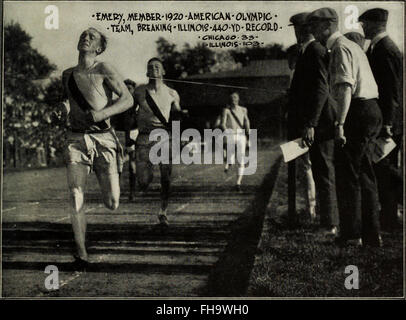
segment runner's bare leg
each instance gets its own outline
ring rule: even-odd
[[[171,179],[172,165],[170,164],[160,164],[161,180],[161,213],[165,215],[166,215],[166,212],[169,202],[170,185]]]
[[[130,193],[129,200],[132,201],[135,199],[136,181],[136,168],[135,151],[131,151],[129,155],[129,177]]]
[[[107,208],[114,211],[119,207],[120,190],[119,179],[119,173],[110,173],[100,172],[96,171],[96,175],[98,179],[102,194],[104,203]]]
[[[238,167],[238,172],[236,184],[239,185],[241,185],[243,176],[244,169],[244,165]]]
[[[137,171],[136,178],[142,192],[145,192],[152,181],[153,179],[153,167],[152,163],[149,162],[149,160],[146,161],[142,159],[137,159],[136,164]]]
[[[236,156],[238,165],[238,169],[236,185],[239,186],[241,185],[245,167],[244,160],[243,158],[245,154],[246,145],[246,141],[245,137],[240,137],[236,139]]]
[[[73,229],[75,242],[77,247],[78,255],[81,259],[86,260],[88,259],[88,256],[85,245],[86,231],[87,224],[86,223],[86,218],[84,210],[84,191],[87,179],[90,172],[90,167],[86,165],[80,164],[74,163],[76,164],[68,164],[67,169],[67,176],[69,189],[73,207],[70,214],[72,226]]]

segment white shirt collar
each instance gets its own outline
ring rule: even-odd
[[[377,43],[382,39],[388,35],[386,31],[384,31],[378,34],[371,40],[370,47],[371,51],[372,51]]]
[[[311,39],[301,45],[301,49],[300,49],[302,53],[304,53],[307,47],[311,42],[315,41],[314,37],[311,38]]]
[[[327,49],[330,50],[331,50],[332,47],[337,39],[338,38],[343,35],[338,31],[335,32],[331,35],[330,36],[327,41],[326,44]]]

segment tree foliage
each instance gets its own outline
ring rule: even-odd
[[[157,46],[158,57],[162,60],[165,70],[167,78],[179,78],[185,70],[183,63],[182,54],[176,49],[176,45],[171,43],[164,38],[160,37],[156,42]]]
[[[273,60],[286,59],[287,57],[286,52],[281,44],[272,44],[262,47],[248,47],[241,49],[231,50],[230,53],[236,62],[238,62],[245,66],[251,61],[256,60]]]
[[[176,45],[161,37],[156,41],[158,56],[163,62],[166,73],[166,77],[175,79],[179,78],[183,78],[190,75],[212,72],[229,71],[247,65],[250,61],[257,60],[286,59],[287,55],[281,44],[272,44],[262,47],[248,47],[240,49],[236,49],[216,51],[210,49],[202,43],[198,43],[194,48],[187,44],[180,50],[177,49]]]
[[[161,37],[156,41],[158,56],[163,62],[166,73],[166,78],[173,79],[183,78],[190,75],[199,74],[213,71],[213,69],[222,71],[234,69],[236,64],[232,56],[226,53],[222,53],[216,52],[210,49],[202,43],[199,43],[193,47],[186,43],[181,50],[178,50],[175,44],[172,43]]]
[[[61,129],[51,125],[49,116],[54,104],[58,98],[61,91],[57,84],[58,80],[50,79],[49,75],[56,70],[56,66],[49,62],[47,58],[32,47],[31,43],[32,37],[22,29],[20,25],[16,23],[10,23],[4,27],[4,106],[3,110],[4,126],[4,140],[13,144],[15,148],[34,148],[42,144],[46,147],[49,142],[54,136],[58,136]]]

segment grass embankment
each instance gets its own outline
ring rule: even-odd
[[[403,239],[401,231],[394,233],[382,233],[384,244],[383,248],[351,248],[339,249],[332,240],[325,237],[318,229],[318,220],[313,224],[308,221],[303,213],[304,203],[304,189],[303,177],[299,178],[297,197],[300,220],[299,226],[293,228],[288,226],[287,216],[287,166],[283,164],[280,170],[279,177],[266,214],[258,251],[250,278],[247,296],[276,297],[396,297],[403,296]],[[345,268],[348,264],[358,266],[359,274],[359,290],[346,290],[344,283],[349,274],[345,274]]]

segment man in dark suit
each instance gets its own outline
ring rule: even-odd
[[[306,22],[307,13],[294,15],[291,19],[300,48],[295,70],[290,88],[291,106],[295,108],[297,117],[294,122],[295,128],[303,140],[304,144],[310,147],[310,156],[319,204],[321,226],[326,229],[326,233],[336,236],[338,231],[337,227],[339,223],[335,184],[334,153],[334,130],[335,114],[334,101],[329,94],[328,77],[328,54],[325,48],[319,42],[314,39]]]
[[[398,200],[402,204],[402,199],[397,199],[397,194],[403,194],[403,176],[401,167],[398,163],[398,158],[400,154],[403,134],[403,114],[402,83],[403,79],[402,70],[402,56],[398,48],[386,32],[386,26],[388,18],[388,11],[384,9],[376,8],[365,11],[359,18],[363,28],[366,39],[370,39],[371,43],[367,52],[367,56],[378,87],[379,95],[378,103],[382,113],[383,119],[383,126],[379,137],[386,138],[393,138],[397,146],[387,157],[375,165],[375,170],[378,183],[379,198],[381,205],[381,218],[382,228],[390,230],[400,226],[397,215],[397,210]]]

